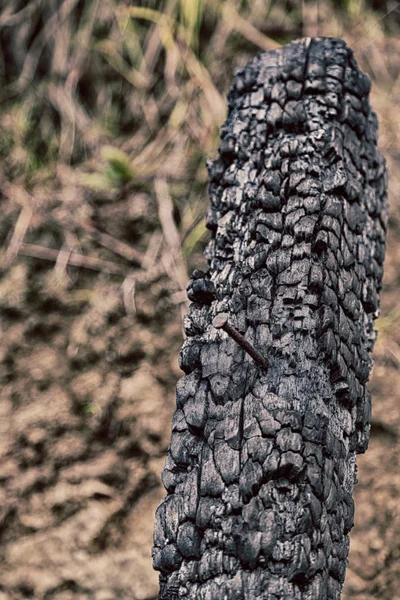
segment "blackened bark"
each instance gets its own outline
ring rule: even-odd
[[[378,313],[378,293],[381,287],[387,215],[385,162],[376,148],[377,120],[368,103],[370,79],[359,71],[350,49],[341,40],[305,38],[278,50],[262,53],[237,74],[229,96],[229,115],[222,129],[219,157],[209,164],[211,208],[207,224],[214,234],[207,250],[208,273],[196,271],[188,292],[193,302],[185,324],[187,335],[179,360],[186,375],[179,381],[171,442],[162,478],[168,494],[157,510],[153,555],[155,568],[160,571],[160,599],[242,600],[268,599],[335,600],[340,598],[349,546],[348,534],[353,524],[353,488],[356,478],[356,452],[366,451],[370,426],[371,398],[366,386],[371,366],[370,355],[375,338],[373,322]],[[212,327],[212,318],[222,312],[229,314],[229,322],[267,358],[268,370],[260,368],[225,331]]]

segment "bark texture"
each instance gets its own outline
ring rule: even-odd
[[[162,478],[168,494],[157,510],[153,553],[154,567],[161,572],[159,599],[240,600],[270,599],[339,600],[344,579],[354,510],[352,492],[356,477],[356,453],[367,450],[372,400],[366,386],[371,366],[370,355],[375,338],[373,322],[378,313],[387,218],[385,161],[377,150],[377,120],[369,105],[370,80],[359,71],[351,51],[342,40],[306,38],[259,55],[237,74],[228,97],[229,114],[222,128],[219,157],[209,164],[211,208],[207,222],[213,236],[207,250],[208,272],[195,271],[187,292],[192,304],[185,325],[187,336],[179,358],[185,375],[179,380],[171,443]],[[268,369],[260,368],[226,332],[211,325],[214,315],[228,313],[230,323],[268,359]]]

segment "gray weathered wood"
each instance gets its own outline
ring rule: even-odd
[[[366,387],[371,365],[370,355],[375,338],[373,322],[378,313],[378,294],[381,287],[387,215],[385,161],[376,149],[377,120],[368,103],[370,80],[358,70],[351,50],[341,40],[305,38],[276,51],[263,52],[237,74],[228,97],[229,115],[221,131],[219,157],[209,164],[211,208],[207,222],[213,236],[207,250],[208,272],[195,271],[187,292],[192,303],[185,325],[187,336],[179,360],[185,375],[178,383],[176,412],[173,419],[171,443],[162,478],[168,494],[157,510],[153,553],[154,567],[160,571],[160,599],[241,600],[271,599],[338,600],[344,579],[354,510],[352,494],[356,476],[356,452],[366,451],[370,427],[371,397]],[[268,369],[261,368],[224,330],[213,327],[212,320],[219,313],[228,313],[230,323],[267,359]]]

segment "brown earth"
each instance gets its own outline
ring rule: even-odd
[[[1,536],[0,598],[95,599],[151,599],[157,594],[157,575],[151,571],[150,555],[154,511],[162,495],[160,473],[169,437],[169,429],[174,402],[174,385],[179,373],[176,356],[182,339],[179,306],[171,302],[171,282],[157,264],[150,267],[136,286],[135,298],[123,299],[122,278],[68,267],[57,282],[53,264],[36,259],[17,259],[1,273],[0,296],[3,330],[1,355],[0,516]],[[154,214],[140,213],[137,194],[130,194],[128,198],[98,207],[96,217],[100,228],[107,220],[112,206],[113,221],[107,228],[124,240],[126,230],[139,231],[143,243],[155,230]],[[17,218],[11,206],[3,202],[3,235],[7,234],[4,221]],[[29,234],[29,242],[44,243],[40,230],[33,227]],[[57,240],[48,235],[47,246]]]

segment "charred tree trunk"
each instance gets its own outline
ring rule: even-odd
[[[157,510],[153,555],[155,568],[160,571],[160,599],[244,600],[269,599],[336,600],[340,598],[349,547],[348,534],[353,524],[353,486],[356,480],[356,454],[367,450],[372,400],[366,387],[371,365],[370,355],[375,338],[373,322],[378,313],[378,293],[381,287],[387,215],[385,161],[377,150],[377,120],[368,103],[370,80],[358,70],[352,51],[341,40],[305,38],[277,50],[260,54],[236,75],[229,97],[229,115],[222,129],[219,157],[209,164],[211,207],[207,223],[213,234],[207,251],[208,273],[196,271],[187,291],[192,302],[185,326],[188,337],[181,350],[180,363],[185,374],[177,385],[177,408],[173,419],[171,443],[162,478],[168,494]],[[264,356],[268,365],[255,361],[224,329],[216,329],[213,319],[219,313]]]

